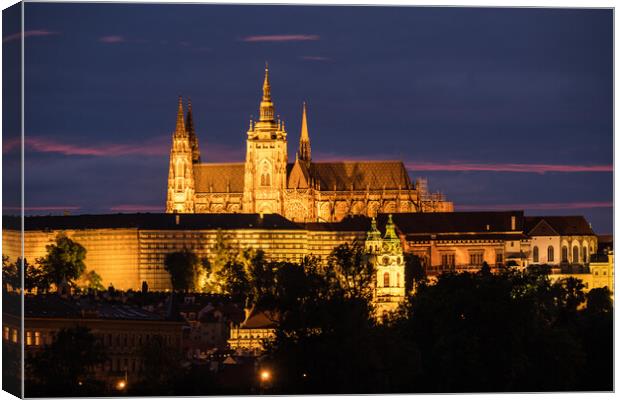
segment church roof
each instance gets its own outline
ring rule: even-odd
[[[572,235],[595,235],[595,234],[587,221],[583,216],[533,216],[529,217],[525,217],[525,231],[531,236],[552,236],[559,235],[563,236]]]
[[[194,164],[195,193],[202,193],[219,192],[222,193],[243,193],[244,187],[244,163],[209,163],[207,164]]]
[[[404,164],[400,161],[341,161],[339,162],[312,162],[310,166],[310,172],[316,181],[320,183],[320,190],[334,190],[334,186],[337,190],[350,190],[353,185],[353,190],[359,190],[396,189],[400,188],[404,190],[411,188],[412,184]]]

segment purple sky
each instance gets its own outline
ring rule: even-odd
[[[313,159],[403,159],[413,177],[428,177],[431,191],[443,191],[459,210],[490,209],[524,209],[527,214],[584,214],[598,233],[612,232],[613,165],[612,10],[339,7],[76,4],[26,4],[26,9],[26,116],[26,208],[33,214],[163,210],[169,149],[178,94],[191,97],[204,161],[242,161],[249,115],[257,115],[264,61],[269,60],[276,112],[282,116],[289,132],[289,155],[298,144],[302,100],[308,102]],[[4,32],[3,45],[7,50],[19,43],[19,35]],[[19,148],[6,138],[3,147],[4,156]]]

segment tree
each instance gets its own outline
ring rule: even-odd
[[[181,355],[178,350],[166,342],[164,337],[160,335],[152,335],[137,351],[137,356],[141,359],[140,378],[141,382],[132,389],[132,394],[146,394],[162,396],[163,395],[174,395],[172,383],[176,380],[181,373],[180,366]]]
[[[101,387],[94,378],[93,367],[104,362],[107,358],[103,346],[87,328],[80,326],[74,328],[64,329],[57,332],[53,342],[49,345],[45,345],[41,351],[27,360],[26,368],[30,369],[29,376],[35,377],[35,382],[25,386],[36,392],[26,395],[64,396],[101,394]]]
[[[21,285],[20,271],[21,267],[21,262],[11,263],[9,257],[3,254],[2,257],[2,279],[5,289],[7,285],[14,289],[18,289]]]
[[[80,286],[85,289],[90,290],[101,291],[105,291],[106,289],[103,284],[101,276],[94,270],[90,270],[82,275],[80,279]]]
[[[413,289],[414,285],[426,279],[426,274],[422,265],[420,258],[412,253],[404,253],[405,269],[405,289],[407,294]]]
[[[332,287],[343,290],[347,297],[369,298],[372,294],[372,284],[374,277],[374,266],[369,262],[369,258],[363,246],[358,241],[352,244],[346,243],[337,246],[328,257],[326,275],[330,278]]]
[[[177,291],[203,291],[206,281],[206,276],[209,264],[206,258],[201,259],[194,253],[187,249],[170,253],[166,255],[164,263],[164,268],[170,275],[173,289]]]
[[[83,246],[67,237],[64,233],[59,233],[55,239],[55,243],[46,246],[47,253],[45,257],[37,259],[36,263],[41,268],[47,279],[58,287],[64,282],[71,284],[80,277],[87,267],[84,262],[86,255],[86,250]]]

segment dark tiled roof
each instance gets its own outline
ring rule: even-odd
[[[334,190],[334,186],[338,190],[349,190],[353,187],[354,190],[366,190],[397,189],[399,188],[404,190],[412,188],[410,178],[404,164],[400,161],[343,161],[341,162],[313,162],[310,166],[310,174],[320,185],[321,191],[329,191]]]
[[[60,318],[83,319],[129,320],[152,321],[161,321],[168,320],[161,316],[134,306],[116,302],[111,302],[103,300],[95,300],[87,297],[77,298],[64,298],[54,294],[46,295],[29,295],[25,296],[24,310],[25,317],[36,318]]]
[[[261,311],[259,312],[254,312],[247,320],[242,323],[241,328],[252,329],[263,329],[276,328],[278,324],[279,318],[278,314],[274,312],[268,311]]]
[[[195,193],[202,193],[219,192],[224,193],[243,193],[244,187],[244,180],[245,168],[244,163],[218,163],[216,164],[194,164]]]
[[[582,216],[529,216],[525,218],[525,232],[532,236],[543,236],[552,235],[554,231],[563,236],[570,235],[595,235],[587,220]],[[552,231],[545,227],[545,223],[554,230]]]
[[[115,228],[166,229],[172,230],[225,229],[301,229],[301,227],[278,214],[264,214],[262,218],[257,214],[172,214],[139,213],[135,214],[109,214],[87,215],[55,216],[31,216],[25,218],[25,230],[47,230]],[[10,223],[9,229],[19,229],[19,217],[4,217],[5,224]],[[178,225],[176,221],[177,215],[179,220]]]
[[[465,233],[469,232],[478,233],[488,232],[491,233],[514,231],[511,228],[511,217],[516,216],[514,232],[522,232],[523,228],[523,211],[493,211],[491,212],[449,212],[427,213],[397,213],[393,214],[393,221],[402,234],[443,233]],[[387,214],[379,214],[377,220],[380,229],[384,226],[387,220]]]

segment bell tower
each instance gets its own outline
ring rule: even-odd
[[[189,134],[185,127],[182,99],[180,96],[179,98],[176,125],[172,138],[172,145],[170,153],[170,158],[166,210],[167,213],[194,213],[194,195],[193,156],[192,146]]]
[[[271,96],[268,65],[266,65],[258,121],[251,121],[247,134],[247,138],[243,201],[243,211],[247,213],[275,213],[284,214],[284,191],[286,187],[288,157],[287,152],[287,135],[283,121],[275,117],[274,106]]]
[[[372,218],[371,229],[367,234],[366,249],[371,256],[370,258],[375,267],[375,287],[373,299],[377,318],[382,318],[387,314],[396,311],[400,303],[404,301],[405,297],[405,287],[404,283],[405,277],[405,264],[403,251],[401,242],[396,232],[394,224],[390,213],[385,229],[385,235],[382,237],[377,227],[375,218]]]

